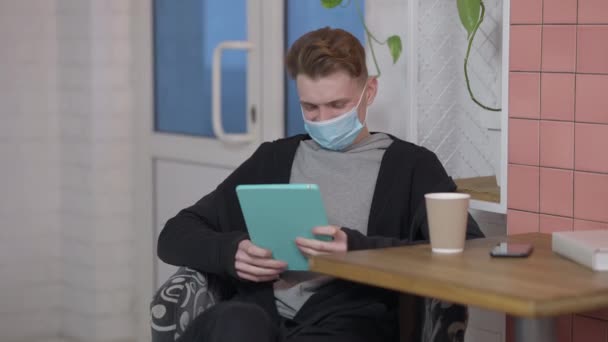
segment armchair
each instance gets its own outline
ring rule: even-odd
[[[152,342],[175,342],[183,333],[191,321],[209,307],[222,300],[220,284],[216,278],[186,267],[182,267],[166,281],[155,294],[150,305]],[[468,318],[468,311],[466,307],[445,302],[434,299],[403,295],[400,302],[400,315],[402,340],[406,336],[412,337],[414,341],[427,342],[463,342]]]

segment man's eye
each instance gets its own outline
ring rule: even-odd
[[[303,105],[303,108],[307,111],[312,111],[316,109],[316,106],[314,105]]]
[[[343,102],[337,102],[332,104],[332,107],[337,109],[341,109],[345,107],[345,103]]]

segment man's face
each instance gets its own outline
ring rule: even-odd
[[[356,106],[367,82],[367,86],[365,92],[361,98],[361,102],[358,108],[358,117],[361,122],[365,122],[365,118],[366,108],[373,98],[376,88],[376,83],[375,79],[367,80],[364,83],[361,79],[353,78],[347,73],[342,71],[338,71],[327,76],[313,79],[305,75],[298,75],[296,79],[297,89],[304,115],[307,120],[319,122],[328,120],[339,116],[349,111]]]

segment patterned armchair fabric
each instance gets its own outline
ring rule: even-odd
[[[437,342],[441,341],[456,342],[463,342],[465,335],[468,319],[468,309],[464,306],[458,305],[432,298],[423,298],[422,328],[420,342]]]
[[[167,280],[155,294],[150,305],[151,317],[152,342],[175,342],[183,333],[191,321],[205,310],[221,300],[219,284],[218,280],[186,267],[182,267]],[[466,307],[428,298],[419,298],[411,303],[416,303],[417,325],[413,333],[420,342],[463,342],[468,319],[468,311]]]
[[[193,269],[182,267],[164,283],[154,296],[150,306],[151,316],[152,342],[174,342],[181,336],[190,322],[202,312],[216,303],[220,300],[219,284],[215,278],[206,276]]]

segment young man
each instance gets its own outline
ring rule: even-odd
[[[298,238],[296,244],[305,256],[402,245],[429,239],[424,200],[424,193],[453,191],[457,188],[433,152],[383,133],[370,134],[366,125],[367,109],[377,94],[378,81],[367,73],[364,48],[354,36],[344,30],[323,28],[304,35],[293,44],[286,57],[287,71],[296,81],[307,135],[301,135],[262,144],[257,151],[212,192],[168,221],[159,238],[158,256],[169,264],[187,266],[222,279],[228,299],[205,311],[191,322],[182,341],[382,341],[395,339],[397,334],[396,313],[396,295],[391,292],[325,277],[309,272],[285,272],[286,263],[272,258],[271,252],[256,246],[249,240],[235,190],[238,184],[287,183],[315,183],[319,185],[331,225],[313,228],[314,233],[333,237],[332,241],[321,241]],[[470,217],[467,238],[483,236],[477,225]]]

